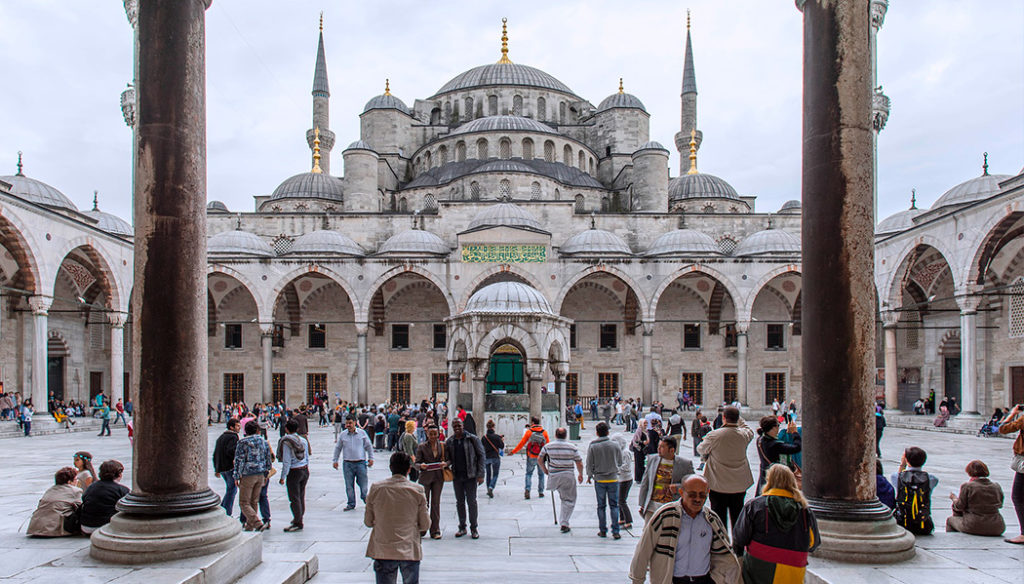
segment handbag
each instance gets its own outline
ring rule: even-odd
[[[1024,473],[1024,455],[1015,454],[1010,466],[1011,470],[1017,473]]]
[[[446,468],[441,469],[443,481],[446,482],[452,482],[454,479],[454,470],[449,466],[444,467]],[[442,462],[447,462],[447,455],[446,457],[447,450],[446,446],[442,444]]]

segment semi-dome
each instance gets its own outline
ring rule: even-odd
[[[373,151],[373,148],[366,142],[360,139],[353,142],[346,147],[345,150],[354,150],[356,149],[369,150]]]
[[[876,235],[889,234],[903,231],[913,226],[915,218],[926,211],[914,207],[899,212],[888,217],[879,222],[875,228]]]
[[[295,240],[288,253],[293,254],[332,254],[352,256],[361,256],[366,254],[352,239],[341,233],[331,230],[318,230],[301,235]]]
[[[643,255],[648,256],[691,255],[722,255],[721,249],[710,236],[702,232],[691,229],[679,229],[663,234],[657,238]]]
[[[632,255],[632,251],[622,238],[612,232],[594,228],[574,235],[566,240],[559,249],[560,253],[564,255]]]
[[[802,208],[802,204],[800,200],[789,200],[783,204],[778,213],[781,214],[799,214]]]
[[[216,234],[208,238],[207,247],[208,253],[213,254],[242,255],[260,257],[271,257],[275,255],[270,245],[260,237],[252,233],[236,229],[232,231],[227,231]]]
[[[218,200],[212,200],[207,205],[207,211],[213,213],[228,213],[229,211],[226,205],[222,202]]]
[[[456,135],[480,132],[509,131],[516,131],[558,134],[553,128],[545,124],[529,118],[515,115],[498,115],[479,118],[463,124],[452,131],[449,135]]]
[[[412,115],[411,111],[403,101],[387,91],[385,94],[378,95],[372,98],[365,104],[363,112],[367,112],[374,109],[393,109],[398,110],[408,115]]]
[[[473,230],[478,228],[503,226],[519,228],[536,231],[543,231],[540,222],[530,212],[518,205],[510,202],[501,202],[488,206],[476,214],[469,224],[468,230]]]
[[[643,103],[634,95],[620,91],[607,97],[601,101],[596,110],[597,114],[598,113],[615,108],[625,108],[638,109],[645,112],[647,111]]]
[[[512,63],[493,63],[473,68],[458,75],[443,85],[432,97],[455,91],[494,86],[521,86],[552,90],[572,95],[576,95],[567,86],[549,74],[536,68],[525,65]]]
[[[47,207],[79,211],[73,202],[59,190],[45,183],[19,173],[11,176],[0,176],[0,179],[12,185],[11,192],[15,195],[37,204]]]
[[[94,207],[93,209],[83,213],[97,221],[96,227],[108,233],[120,236],[134,237],[134,230],[131,224],[115,215],[103,212]]]
[[[670,201],[697,198],[725,198],[739,200],[739,196],[736,190],[723,179],[713,175],[704,173],[684,174],[669,181],[668,195]]]
[[[463,313],[522,314],[543,314],[552,315],[553,311],[549,302],[537,289],[522,283],[511,281],[505,281],[488,285],[475,292],[470,298]]]
[[[339,178],[323,173],[306,172],[289,177],[275,189],[270,198],[272,200],[292,198],[311,198],[326,199],[339,202],[343,201],[343,183]]]
[[[986,173],[980,176],[961,183],[948,190],[934,203],[931,209],[937,209],[948,206],[964,204],[984,199],[1000,190],[999,183],[1012,177],[1008,175],[991,175]]]
[[[447,255],[451,252],[449,246],[437,235],[425,230],[412,229],[407,231],[400,232],[390,237],[378,250],[378,254],[420,254]]]
[[[801,251],[801,242],[797,237],[786,231],[779,229],[768,229],[753,234],[743,239],[735,248],[733,255],[739,257],[770,255],[799,255]]]

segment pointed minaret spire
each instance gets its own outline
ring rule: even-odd
[[[619,79],[619,83],[618,92],[619,94],[623,94],[624,92],[623,79],[621,76]]]
[[[319,25],[319,36],[312,91],[313,101],[313,119],[312,128],[307,131],[306,136],[308,145],[311,151],[314,151],[314,142],[318,135],[315,130],[319,129],[319,143],[322,154],[318,164],[314,155],[313,166],[321,169],[325,174],[330,174],[330,154],[335,141],[335,134],[329,130],[329,101],[330,95],[324,43],[323,24],[323,14],[321,11]]]
[[[98,211],[98,190],[94,190],[93,209],[91,210],[95,211]]]
[[[675,139],[677,151],[680,155],[680,174],[687,171],[685,154],[690,144],[692,133],[697,150],[700,146],[702,141],[702,133],[697,127],[697,93],[691,36],[691,18],[689,10],[687,10],[687,27],[681,97],[681,121],[680,132],[676,134]]]
[[[16,176],[24,176],[23,172],[22,151],[18,151],[17,171]]]

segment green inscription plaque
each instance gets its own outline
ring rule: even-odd
[[[463,246],[461,256],[463,262],[470,263],[542,263],[546,261],[546,246],[533,244],[510,244],[492,245],[477,244]]]

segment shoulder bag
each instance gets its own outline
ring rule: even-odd
[[[1012,460],[1010,467],[1014,472],[1019,473],[1024,473],[1024,455],[1015,454]]]
[[[444,483],[445,482],[452,482],[454,479],[454,472],[450,465],[445,467],[441,470]],[[442,443],[442,461],[447,463],[447,449],[446,445]]]

